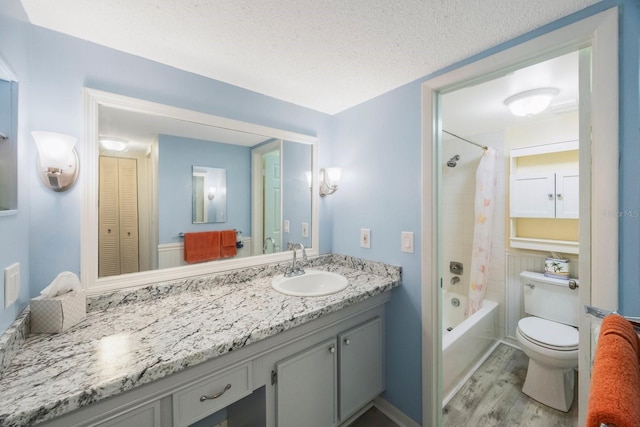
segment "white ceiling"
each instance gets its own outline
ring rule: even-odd
[[[417,79],[595,3],[599,0],[253,0],[21,0],[30,21],[34,24],[238,86],[328,114],[334,114]]]

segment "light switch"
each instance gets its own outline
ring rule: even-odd
[[[360,230],[360,246],[364,248],[370,248],[371,241],[370,243],[371,236],[370,233],[370,229],[364,229],[364,228]]]
[[[307,223],[302,223],[302,236],[303,238],[307,238],[308,237],[309,229],[309,224]]]
[[[9,307],[16,302],[19,296],[20,286],[20,263],[15,263],[10,266],[4,269],[5,300],[5,308]]]
[[[283,225],[283,231],[287,233],[289,233],[290,229],[290,224],[289,220],[284,220]]]
[[[412,232],[404,232],[404,230],[401,234],[401,248],[402,252],[411,253],[415,252],[414,251],[414,233]]]

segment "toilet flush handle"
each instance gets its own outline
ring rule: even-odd
[[[571,279],[570,280],[568,285],[571,290],[574,290],[579,287],[579,286],[575,280]]]
[[[528,283],[523,286],[531,287],[529,288],[534,289],[535,289],[535,285],[533,284]]]

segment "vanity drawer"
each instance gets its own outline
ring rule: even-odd
[[[174,425],[179,427],[191,424],[227,406],[252,392],[252,382],[251,363],[235,367],[208,377],[194,384],[189,385],[173,393],[173,413]]]

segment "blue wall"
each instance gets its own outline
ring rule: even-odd
[[[159,191],[158,200],[159,244],[182,242],[177,233],[215,230],[235,229],[243,231],[244,236],[250,236],[251,210],[251,170],[250,147],[205,141],[166,135],[159,135],[158,184]],[[227,221],[223,223],[192,224],[192,166],[200,166],[226,169],[227,193]]]

